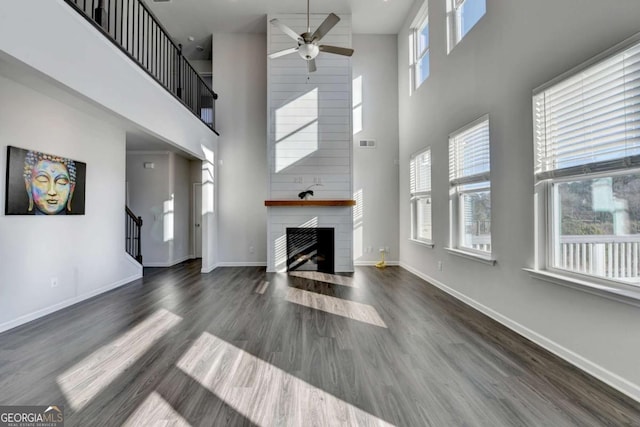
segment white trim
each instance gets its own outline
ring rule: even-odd
[[[401,267],[456,298],[524,337],[530,340],[559,357],[619,391],[640,403],[640,385],[633,383],[555,342],[482,304],[429,276],[404,263],[400,263]]]
[[[381,261],[354,261],[354,266],[375,266]],[[387,266],[400,266],[400,262],[398,261],[387,261],[385,260],[386,267]]]
[[[571,288],[616,301],[640,307],[640,289],[625,289],[613,285],[601,284],[579,279],[568,275],[555,273],[547,270],[539,270],[528,268],[523,268],[532,278],[550,283],[566,286]]]
[[[453,248],[444,247],[444,250],[451,254],[476,261],[491,265],[495,265],[498,261],[489,254],[486,255],[474,252]]]
[[[200,186],[200,203],[202,209],[202,182],[192,182],[192,194],[191,207],[190,205],[192,216],[191,221],[192,221],[190,233],[191,241],[191,249],[192,253],[191,258],[196,258],[195,254],[197,253],[196,242],[196,228],[195,224],[197,223],[198,213],[195,208],[197,195],[197,187]],[[200,225],[199,229],[201,237],[201,246],[200,251],[202,256],[202,214],[200,211]]]
[[[213,264],[215,265],[208,267],[204,267],[204,265],[201,269],[201,274],[207,274],[211,272],[217,268],[218,268],[219,264]]]
[[[131,264],[139,270],[140,277],[143,273],[143,265],[138,262],[137,260],[127,253],[125,251],[125,259]]]
[[[54,305],[19,317],[13,320],[0,324],[0,333],[4,332],[22,325],[45,316],[71,306],[94,297],[130,283],[134,281],[142,278],[142,272],[136,274],[120,280],[90,292],[86,294],[74,297]]]
[[[416,244],[430,248],[434,248],[435,246],[436,245],[432,242],[434,241],[426,241],[420,240],[413,238],[409,238],[409,241]]]
[[[236,262],[226,262],[222,261],[224,262],[220,262],[215,266],[220,267],[266,267],[267,264],[266,261],[260,262],[261,261],[255,262],[244,261]]]
[[[419,9],[416,13],[412,22],[409,27],[411,30],[415,30],[419,28],[424,23],[425,19],[428,19],[428,0],[423,0],[423,3]]]
[[[143,266],[146,267],[171,267],[188,260],[194,258],[190,255],[188,255],[183,257],[176,260],[165,262],[144,262],[144,259],[143,262]]]

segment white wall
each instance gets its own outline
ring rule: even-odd
[[[534,251],[533,158],[531,93],[534,88],[638,31],[639,2],[628,0],[609,2],[569,0],[510,1],[487,0],[487,14],[450,53],[446,55],[445,1],[430,1],[431,75],[413,96],[409,97],[408,76],[408,26],[413,17],[408,15],[405,27],[398,37],[398,70],[400,137],[400,260],[403,265],[435,283],[597,376],[640,400],[640,373],[637,356],[640,352],[636,329],[640,322],[640,308],[530,278],[521,268],[533,266]],[[492,266],[450,255],[443,248],[448,245],[448,134],[486,113],[490,115],[492,203],[492,238],[497,264]],[[410,154],[427,145],[432,146],[433,166],[433,213],[435,249],[429,249],[409,241],[410,221],[408,194],[408,162]],[[439,260],[444,262],[442,272],[436,269]]]
[[[354,134],[353,138],[354,174],[354,197],[358,203],[354,209],[354,257],[356,264],[372,264],[380,260],[379,248],[388,246],[390,250],[385,256],[387,261],[395,261],[399,260],[398,221],[398,191],[399,187],[398,158],[398,86],[390,83],[398,80],[397,53],[397,35],[353,35],[353,47],[355,51],[352,60],[354,87]],[[359,140],[376,140],[376,148],[359,148]],[[357,100],[358,85],[361,85],[362,98]]]
[[[164,267],[174,265],[191,257],[190,203],[191,183],[189,161],[175,153],[163,152],[141,152],[129,151],[127,155],[126,177],[129,189],[130,209],[143,219],[142,236],[142,248],[143,264],[147,266]],[[144,168],[144,163],[153,163],[154,168]]]
[[[204,158],[202,145],[212,150],[216,135],[176,99],[164,89],[81,16],[62,0],[5,0],[0,3],[0,56],[8,56],[25,64],[48,76],[57,84],[73,91],[166,142],[178,146],[200,159]]]
[[[216,209],[221,227],[219,231],[219,264],[224,265],[264,265],[266,261],[266,210],[264,203],[267,188],[266,97],[266,38],[264,34],[213,34],[213,78],[217,83],[219,97],[216,107],[216,122],[220,132],[218,160],[216,166],[218,178],[218,196]]]
[[[142,276],[141,267],[125,254],[124,230],[125,176],[125,132],[79,109],[75,109],[0,75],[0,164],[2,168],[0,190],[1,209],[0,226],[0,332],[133,280]],[[85,216],[4,216],[6,151],[7,145],[37,150],[70,158],[87,163]],[[50,280],[54,277],[58,279],[58,286],[52,289]]]

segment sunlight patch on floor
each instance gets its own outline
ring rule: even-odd
[[[349,287],[357,287],[352,277],[332,274],[314,271],[291,271],[287,273],[290,276],[302,278],[319,282]]]
[[[349,425],[391,426],[392,425],[314,386],[204,331],[178,362],[177,367],[252,422],[259,426],[286,425],[296,426],[317,425],[322,426]]]
[[[157,392],[152,392],[125,422],[122,427],[158,426],[187,427],[192,426],[172,408],[170,404],[163,399]]]
[[[342,299],[300,289],[290,287],[287,293],[286,300],[290,302],[318,310],[377,326],[388,328],[374,307],[370,305]]]
[[[115,340],[97,350],[58,376],[56,381],[73,409],[80,410],[129,368],[172,328],[180,322],[182,318],[165,309],[160,309]]]

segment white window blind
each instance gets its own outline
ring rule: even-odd
[[[581,71],[569,78],[534,95],[534,135],[536,154],[535,170],[538,179],[542,179],[611,170],[640,165],[640,42]]]
[[[428,149],[412,157],[410,164],[410,190],[412,194],[431,191],[431,156],[430,149]]]
[[[490,155],[489,122],[488,117],[484,116],[470,125],[451,135],[449,141],[449,161],[450,181],[451,185],[459,185],[476,182],[488,181],[490,176]]]

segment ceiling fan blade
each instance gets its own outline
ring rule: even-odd
[[[309,59],[311,60],[307,60],[308,72],[314,72],[317,70],[316,66],[315,59]]]
[[[292,48],[286,49],[276,52],[269,54],[268,57],[272,59],[278,58],[298,51],[299,47],[294,47],[296,48]]]
[[[302,41],[302,39],[300,35],[287,26],[283,24],[277,19],[273,18],[270,22],[270,23],[278,28],[285,34],[297,41]]]
[[[322,45],[320,45],[319,48],[320,51],[330,53],[347,56],[351,56],[354,52],[354,50],[352,49],[334,46]]]
[[[311,38],[312,41],[318,41],[324,37],[340,20],[338,16],[332,13],[330,13],[316,30],[313,34]]]

